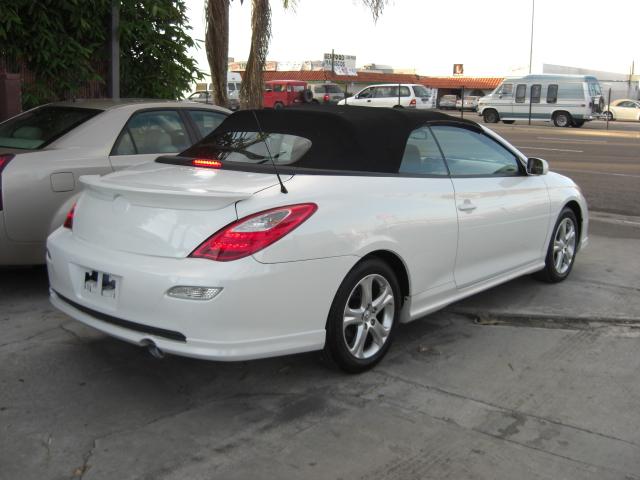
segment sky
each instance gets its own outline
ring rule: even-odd
[[[502,76],[528,72],[530,47],[532,0],[390,0],[376,24],[361,0],[298,0],[295,10],[283,10],[282,1],[274,0],[272,4],[272,36],[268,60],[283,61],[319,60],[333,49],[338,53],[356,56],[356,66],[373,63],[391,66],[398,69],[413,69],[420,75],[442,76],[451,74],[454,63],[464,63],[464,74],[472,76]],[[640,19],[640,0],[535,0],[532,73],[542,73],[542,64],[546,63],[628,74],[633,60],[636,64],[635,73],[640,73],[640,47],[637,24]],[[251,0],[232,0],[230,8],[230,31],[229,56],[237,60],[247,60],[249,51],[251,32],[250,24]],[[204,39],[204,0],[186,0],[194,39]],[[202,70],[209,71],[203,42],[201,48],[192,52]]]

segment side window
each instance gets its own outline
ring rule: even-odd
[[[514,176],[520,173],[519,162],[515,155],[487,135],[463,128],[448,126],[434,126],[432,130],[444,154],[448,168],[452,176]]]
[[[358,94],[358,98],[372,98],[373,94],[373,88],[367,88]]]
[[[622,102],[617,106],[627,108],[631,108],[635,107],[635,104],[633,102],[625,101],[626,102]]]
[[[433,135],[428,127],[421,127],[411,132],[406,145],[401,164],[398,173],[444,176],[448,176],[448,172],[440,151],[433,137]]]
[[[411,93],[409,87],[405,86],[401,86],[400,89],[400,96],[403,97],[407,97],[411,96]],[[396,92],[397,94],[397,89]]]
[[[203,138],[213,130],[219,126],[226,117],[226,115],[218,112],[203,110],[187,110],[188,114],[191,119],[196,125],[199,132]]]
[[[276,84],[274,85],[273,86],[273,92],[283,92],[284,90],[284,85],[280,84]]]
[[[531,103],[540,103],[541,91],[541,86],[540,84],[536,84],[531,86]]]
[[[381,87],[376,87],[376,93],[375,97],[378,98],[388,98],[397,97],[398,91],[397,87],[388,86],[385,86]]]
[[[511,96],[513,93],[513,84],[507,83],[502,85],[498,93],[503,96]]]
[[[314,88],[314,92],[317,93],[324,93],[323,90],[324,89],[323,86],[315,86]]]
[[[151,111],[135,113],[129,120],[125,128],[118,139],[114,148],[114,155],[169,153],[179,152],[187,148],[191,143],[182,120],[177,111],[168,110],[164,111]],[[131,147],[133,146],[133,153]]]
[[[523,103],[525,102],[526,92],[526,84],[518,84],[516,90],[516,100],[515,98],[516,103]]]
[[[558,85],[556,84],[550,84],[547,89],[547,103],[556,103],[557,101],[558,89]]]
[[[130,134],[127,128],[121,134],[114,147],[113,151],[113,155],[133,155],[137,153],[137,151]]]

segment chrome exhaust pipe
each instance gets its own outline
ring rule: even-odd
[[[155,343],[151,340],[143,340],[142,342],[142,346],[146,348],[150,355],[156,359],[161,359],[165,356],[161,349],[159,349]]]

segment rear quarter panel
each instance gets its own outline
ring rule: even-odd
[[[457,242],[458,225],[452,184],[449,178],[297,175],[287,183],[289,194],[282,194],[278,187],[266,189],[250,199],[237,203],[238,218],[273,207],[314,201],[318,206],[318,211],[304,223],[281,240],[254,255],[255,259],[263,263],[279,263],[340,256],[362,257],[377,250],[394,252],[405,264],[409,273],[412,294],[452,282]]]

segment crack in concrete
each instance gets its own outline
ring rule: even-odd
[[[502,407],[497,406],[462,395],[456,394],[436,387],[432,387],[424,385],[392,375],[387,372],[380,372],[383,374],[397,381],[402,381],[421,388],[430,389],[459,398],[468,400],[491,407],[499,411],[506,412],[515,419],[513,423],[501,431],[501,434],[494,434],[476,427],[467,428],[450,417],[445,417],[435,416],[421,410],[415,409],[409,409],[410,412],[415,413],[449,424],[451,424],[463,430],[470,430],[479,434],[546,454],[578,464],[599,470],[603,470],[612,469],[610,466],[603,466],[590,463],[551,451],[509,438],[510,428],[516,424],[521,425],[527,417],[537,420],[581,431],[598,436],[601,436],[626,443],[636,446],[635,444],[626,441],[588,430],[520,412]],[[628,472],[621,471],[617,469],[613,469],[618,472],[624,474],[626,479],[631,480],[640,480],[640,477],[634,475]],[[402,409],[402,404],[398,402],[393,402],[392,406]]]
[[[89,461],[93,455],[95,449],[97,444],[98,438],[97,438],[92,441],[91,447],[88,452],[83,455],[83,462],[82,466],[77,469],[74,473],[74,477],[78,477],[81,480],[83,479],[86,473],[90,468]],[[79,475],[75,474],[79,471]]]
[[[477,325],[486,326],[493,326],[491,325],[537,328],[575,330],[604,330],[615,327],[640,328],[640,318],[622,317],[613,319],[601,317],[572,317],[560,315],[548,314],[520,314],[496,312],[477,313],[464,310],[453,310],[449,312],[460,316],[472,321]]]
[[[586,433],[610,440],[617,441],[640,449],[640,445],[630,441],[585,428],[529,413],[522,412],[486,401],[446,390],[435,386],[423,384],[415,381],[398,376],[378,368],[377,372],[387,376],[397,381],[399,381],[424,389],[435,391],[442,394],[478,403],[500,411],[509,413],[513,415],[522,415],[525,417]]]

